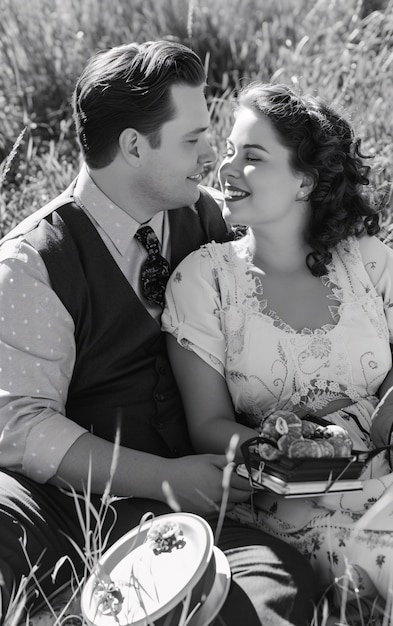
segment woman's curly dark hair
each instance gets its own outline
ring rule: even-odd
[[[314,187],[308,198],[311,206],[311,214],[305,237],[312,250],[306,258],[306,263],[313,275],[320,276],[326,274],[326,267],[332,258],[330,250],[341,241],[352,235],[358,237],[365,233],[373,235],[379,231],[379,214],[362,188],[369,184],[368,174],[371,168],[363,163],[367,156],[360,152],[361,140],[355,137],[351,125],[339,114],[320,99],[309,95],[302,96],[295,94],[287,85],[252,83],[240,91],[235,102],[235,111],[244,106],[251,108],[267,117],[273,126],[281,143],[289,149],[291,154],[291,164],[295,172],[302,172],[311,176],[314,182]]]

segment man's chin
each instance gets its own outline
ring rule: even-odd
[[[193,188],[188,190],[187,198],[186,202],[184,202],[182,206],[190,206],[197,202],[199,199],[201,193],[200,190],[199,185],[198,185],[194,183]]]
[[[168,209],[176,209],[180,208],[189,207],[195,204],[198,200],[201,194],[199,186],[194,183],[192,186],[188,184],[187,188],[183,194],[173,198],[173,200],[168,208],[169,203],[167,198],[166,204]]]

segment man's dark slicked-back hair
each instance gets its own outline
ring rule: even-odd
[[[161,126],[174,117],[176,112],[171,96],[172,85],[200,86],[206,82],[206,73],[200,58],[190,49],[179,43],[164,41],[133,43],[98,52],[88,63],[78,80],[73,95],[73,112],[77,135],[86,163],[93,168],[101,168],[111,163],[118,150],[118,140],[122,131],[127,128],[133,128],[142,134],[147,136],[152,147],[159,147]]]

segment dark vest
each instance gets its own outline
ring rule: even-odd
[[[121,445],[168,457],[185,455],[192,452],[182,405],[166,352],[165,337],[156,321],[150,316],[115,262],[90,220],[75,204],[69,191],[29,218],[5,238],[27,231],[26,239],[37,249],[46,265],[53,289],[73,318],[75,325],[76,360],[66,406],[66,416],[99,436],[113,442],[118,430]],[[196,213],[189,208],[169,211],[171,251],[171,270],[190,252],[209,240],[224,241],[229,234],[216,204],[206,191],[202,190]]]

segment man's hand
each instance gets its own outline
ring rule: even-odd
[[[182,510],[202,514],[218,511],[223,494],[223,471],[228,462],[225,455],[205,454],[184,457],[169,460],[165,473],[162,478],[169,484],[170,489]],[[251,488],[248,481],[232,472],[229,491],[228,509],[232,508],[234,504],[247,501],[251,494]]]
[[[226,455],[206,454],[194,455],[177,458],[166,458],[120,446],[116,452],[115,445],[90,433],[85,433],[77,440],[64,457],[55,476],[50,482],[62,487],[71,485],[77,492],[88,487],[92,493],[102,494],[107,488],[110,479],[111,493],[119,497],[147,498],[166,502],[166,494],[162,487],[163,483],[167,483],[181,510],[203,514],[218,511],[223,494],[224,469],[228,463]],[[228,501],[228,509],[236,503],[247,501],[251,494],[251,488],[247,479],[242,478],[233,473],[231,477]]]

